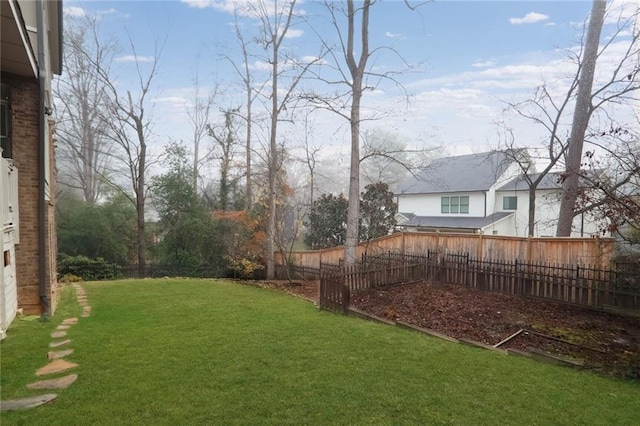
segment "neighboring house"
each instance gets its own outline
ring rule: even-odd
[[[54,150],[51,83],[53,74],[60,74],[62,63],[62,2],[37,0],[1,0],[0,79],[1,92],[0,103],[0,138],[2,153],[0,180],[0,197],[2,228],[0,239],[3,251],[3,272],[0,276],[0,333],[3,338],[19,307],[26,313],[53,313],[56,303],[56,240],[54,216]]]
[[[528,236],[529,187],[521,174],[522,168],[514,158],[518,158],[520,163],[525,164],[529,161],[525,150],[499,151],[436,159],[424,170],[403,184],[397,195],[399,227],[406,230],[476,233],[511,236]],[[542,180],[536,192],[536,223],[535,236],[555,236],[556,219],[558,214],[561,187],[557,174],[549,174]],[[597,234],[597,227],[591,222],[582,221],[583,217],[577,217],[574,221],[574,236]],[[529,165],[529,170],[533,170],[533,165]]]
[[[536,187],[535,196],[535,223],[534,236],[555,236],[562,193],[562,172],[550,172],[544,176]],[[538,180],[539,174],[530,174],[528,181],[523,176],[519,176],[497,189],[495,211],[514,212],[515,233],[510,235],[524,236],[528,235],[529,202],[529,181]],[[601,233],[598,220],[588,213],[584,213],[574,218],[572,230],[572,236],[593,236]]]

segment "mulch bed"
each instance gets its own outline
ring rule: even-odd
[[[499,347],[503,349],[514,349],[527,352],[543,352],[574,361],[586,368],[621,377],[640,379],[640,317],[626,317],[554,302],[478,290],[457,285],[421,282],[417,282],[351,294],[351,304],[362,311],[393,321],[401,321],[459,339],[468,339],[493,346],[520,330],[525,330]],[[290,283],[281,281],[262,281],[260,286],[280,289],[316,302],[318,293],[318,281]]]

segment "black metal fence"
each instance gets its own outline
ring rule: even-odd
[[[425,254],[404,254],[392,252],[374,255],[365,255],[352,266],[322,264],[318,273],[320,277],[321,295],[325,293],[324,302],[331,305],[331,310],[345,310],[345,306],[335,307],[350,299],[349,293],[421,279],[462,285],[483,290],[554,300],[594,308],[609,306],[640,310],[640,265],[636,263],[619,264],[611,268],[603,268],[592,265],[563,265],[527,263],[516,260],[512,262],[493,259],[477,259],[466,253],[441,253],[429,251]],[[322,297],[319,304],[323,307]]]

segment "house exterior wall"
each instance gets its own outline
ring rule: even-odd
[[[515,215],[507,217],[492,224],[482,229],[482,233],[486,235],[512,236],[518,236],[515,232],[516,227],[515,224]]]
[[[534,237],[546,237],[555,236],[560,204],[560,192],[556,189],[550,189],[540,190],[536,190],[536,203]],[[515,231],[513,235],[518,236],[528,236],[529,194],[527,190],[519,190],[515,191],[498,191],[493,208],[493,212],[515,212],[515,219],[514,223]],[[598,221],[588,213],[583,216],[576,216],[573,221],[572,232],[571,237],[602,235],[599,230]],[[503,209],[503,198],[507,196],[517,196],[517,207],[516,211]]]
[[[485,197],[483,192],[457,192],[455,193],[421,194],[402,194],[398,195],[398,211],[402,213],[412,213],[418,216],[464,217],[485,217]],[[469,196],[469,214],[445,214],[441,213],[441,197],[446,196]]]
[[[18,186],[20,237],[19,244],[15,246],[15,257],[18,307],[24,308],[25,313],[36,314],[42,313],[39,291],[39,233],[38,208],[39,198],[38,174],[39,166],[39,142],[38,138],[39,114],[39,87],[37,79],[2,74],[2,81],[11,87],[11,105],[13,161],[19,171]],[[49,265],[55,265],[56,259],[54,217],[54,205],[50,201],[46,207],[46,231],[45,256]],[[50,302],[51,312],[55,309],[56,279],[54,267],[46,278],[46,293]],[[53,181],[53,167],[49,167],[50,175],[48,179],[51,187]],[[51,140],[49,140],[50,159],[53,151]]]
[[[2,247],[2,272],[0,272],[0,314],[0,337],[3,338],[9,325],[16,316],[18,306],[17,295],[17,287],[15,257],[15,246],[19,241],[18,224],[18,197],[17,188],[18,172],[10,160],[3,158],[0,161],[0,204],[2,208],[0,212],[0,223],[2,227],[0,231],[0,247]]]

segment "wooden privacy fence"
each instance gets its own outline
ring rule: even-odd
[[[372,256],[363,255],[356,264],[349,266],[329,264],[321,264],[318,270],[320,281],[320,307],[343,313],[347,313],[350,293],[418,280],[426,280],[463,285],[481,290],[541,298],[595,308],[607,305],[632,309],[640,309],[640,276],[637,265],[622,269],[605,269],[584,265],[560,265],[527,263],[516,260],[512,261],[477,259],[466,253],[440,253],[429,250],[426,255],[389,253]]]
[[[402,253],[425,253],[429,250],[445,253],[468,253],[473,257],[480,259],[499,259],[512,262],[516,260],[528,263],[545,263],[570,265],[581,264],[597,265],[602,268],[609,268],[615,251],[615,243],[613,238],[590,238],[514,237],[474,234],[462,234],[430,232],[401,232],[358,244],[357,256],[391,252]],[[338,264],[344,253],[344,247],[335,247],[327,249],[310,251],[295,251],[288,254],[289,262],[285,261],[281,253],[273,253],[276,264],[290,263],[319,269],[321,263]]]

